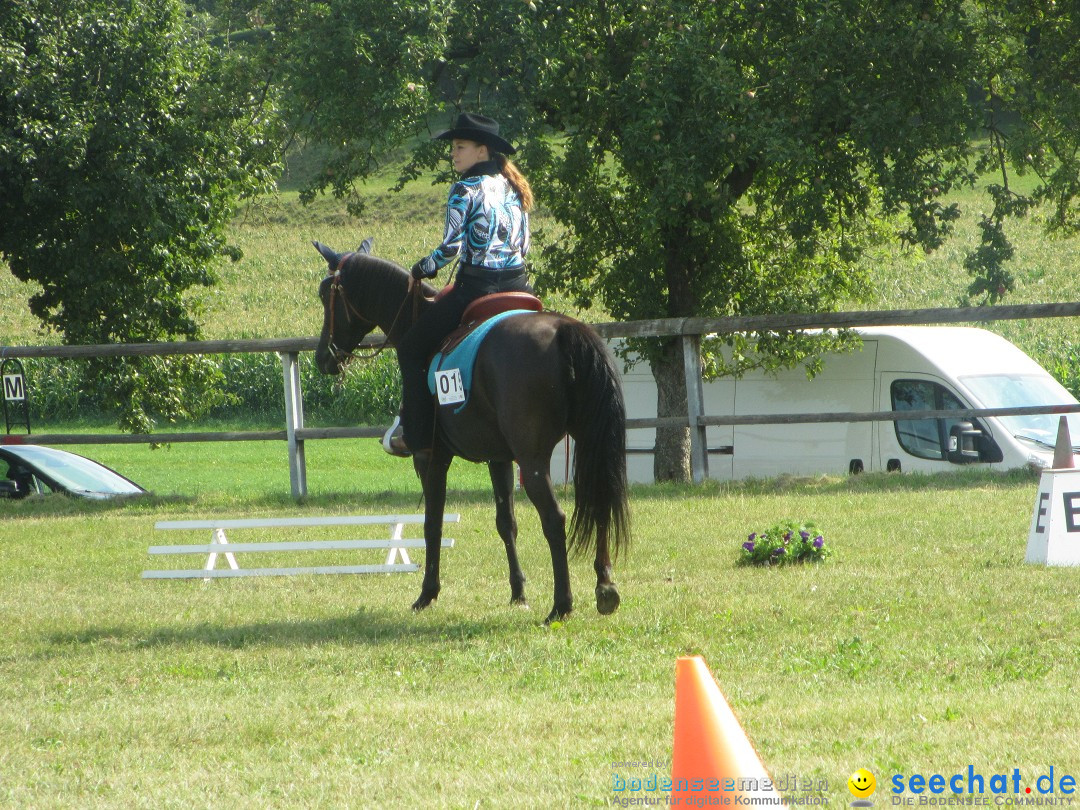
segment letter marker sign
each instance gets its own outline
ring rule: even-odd
[[[4,400],[9,401],[15,401],[20,402],[26,400],[26,389],[23,374],[4,374],[3,379]]]
[[[0,361],[0,384],[3,390],[2,402],[6,435],[11,433],[13,421],[11,410],[21,407],[27,433],[30,433],[29,398],[25,374],[21,362],[14,358],[8,358]]]
[[[1028,539],[1025,562],[1049,565],[1073,566],[1080,565],[1080,469],[1051,469],[1042,472]]]

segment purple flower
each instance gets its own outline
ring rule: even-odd
[[[749,541],[743,543],[743,548],[748,552],[753,552],[755,547],[755,543],[751,540],[747,540]],[[751,538],[755,536],[756,535],[751,535]]]
[[[804,530],[800,530],[800,536],[803,541],[804,541],[808,540],[810,536],[808,531]]]
[[[822,536],[818,534],[814,539],[812,544],[815,549],[822,549],[824,545],[824,541]]]
[[[785,543],[789,542],[793,534],[789,531],[783,535],[783,540]]]
[[[757,536],[757,533],[755,532],[756,533],[751,533],[748,537],[748,542],[754,542]]]
[[[786,554],[786,549],[782,547],[778,547],[772,552],[774,556],[780,556]]]

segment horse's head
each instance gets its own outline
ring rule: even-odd
[[[312,243],[328,263],[328,275],[320,282],[319,293],[324,311],[324,320],[319,342],[315,354],[316,365],[322,373],[331,374],[339,373],[346,358],[378,324],[377,315],[368,315],[359,299],[361,294],[358,269],[354,266],[358,260],[370,255],[372,240],[366,239],[355,253],[340,254],[316,241]]]

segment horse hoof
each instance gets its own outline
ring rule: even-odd
[[[528,610],[530,607],[528,602],[526,598],[522,596],[523,597],[516,597],[511,599],[510,605],[513,607],[517,607],[521,609]]]
[[[609,615],[615,612],[620,604],[620,597],[615,585],[598,585],[596,588],[596,604],[598,612],[602,615]]]
[[[556,621],[563,621],[569,617],[572,611],[569,609],[562,611],[554,607],[545,620],[544,624],[549,625]]]
[[[425,597],[421,596],[417,601],[413,603],[412,608],[413,612],[419,612],[427,608],[435,601],[435,597]]]

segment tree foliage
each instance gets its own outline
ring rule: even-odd
[[[722,3],[688,2],[574,4],[553,15],[541,38],[546,59],[535,83],[543,110],[553,110],[565,138],[538,166],[555,214],[570,227],[569,238],[548,248],[549,272],[587,301],[597,296],[618,319],[828,310],[841,300],[856,299],[866,280],[855,267],[864,248],[883,235],[883,218],[905,213],[904,238],[930,248],[938,245],[955,214],[936,200],[970,175],[964,164],[969,118],[962,100],[971,71],[971,31],[957,5],[916,2],[848,2]],[[727,336],[732,352],[709,356],[726,371],[791,363],[832,346],[789,334],[763,336],[752,347],[745,336]],[[685,409],[680,347],[671,339],[647,350],[660,391],[659,414],[674,415]],[[657,452],[657,478],[686,476],[686,432],[676,429]]]
[[[274,32],[262,49],[268,73],[281,89],[283,114],[301,138],[330,148],[322,169],[302,193],[304,200],[326,190],[349,200],[352,213],[361,213],[363,200],[352,192],[354,182],[384,168],[386,158],[415,136],[436,103],[439,80],[435,66],[448,46],[447,21],[453,18],[451,0],[372,2],[368,0],[337,0],[332,3],[295,3],[290,0],[269,0],[250,12]]]
[[[266,100],[242,60],[231,60],[196,35],[187,22],[185,6],[177,0],[154,0],[119,4],[98,0],[73,0],[60,4],[38,0],[18,0],[0,10],[0,253],[18,278],[41,285],[29,304],[35,315],[73,344],[157,341],[198,335],[190,289],[212,285],[214,262],[228,251],[224,232],[238,194],[264,186],[270,179],[262,109]],[[148,430],[154,414],[171,419],[189,412],[193,403],[204,403],[210,366],[191,358],[95,364],[86,382],[120,413],[125,427]]]
[[[987,188],[991,210],[980,217],[981,245],[968,256],[965,265],[974,278],[968,290],[969,299],[995,303],[1016,287],[1012,270],[1014,249],[1007,235],[1007,221],[1038,211],[1052,236],[1073,237],[1080,231],[1080,50],[1080,17],[1074,4],[1045,0],[1022,0],[1018,2],[973,3],[969,8],[979,54],[974,81],[980,90],[979,125],[987,139],[977,155],[976,173],[989,177]]]

